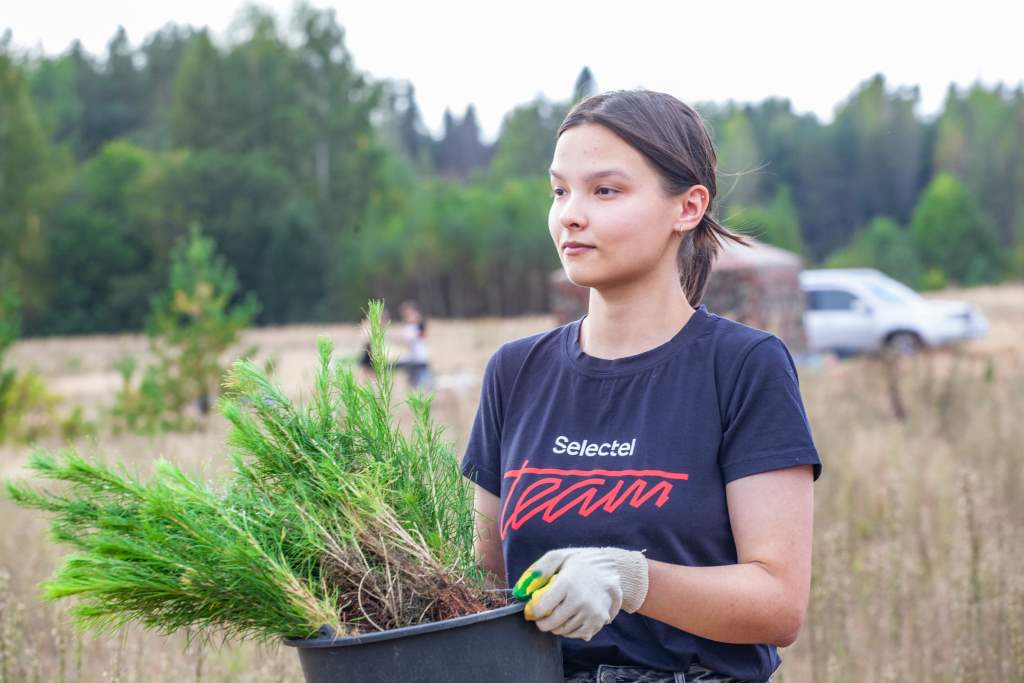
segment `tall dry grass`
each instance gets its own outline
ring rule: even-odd
[[[954,351],[929,354],[901,362],[897,374],[908,417],[903,421],[893,418],[884,366],[879,360],[863,358],[801,370],[801,388],[826,471],[816,485],[814,571],[809,618],[797,643],[782,652],[784,663],[774,679],[785,683],[851,681],[1024,681],[1024,573],[1015,564],[1024,553],[1024,507],[1018,494],[1024,486],[1024,343],[1024,284],[939,294],[975,301],[994,323],[990,336]],[[0,499],[0,683],[114,681],[156,683],[212,681],[256,683],[303,680],[296,657],[290,650],[191,643],[183,636],[166,639],[132,629],[118,637],[97,640],[80,636],[69,627],[61,606],[39,603],[34,586],[51,572],[60,551],[44,538],[44,519]],[[434,363],[441,380],[434,408],[460,453],[466,441],[479,393],[479,378],[488,356],[502,341],[552,327],[553,318],[538,316],[513,320],[431,321]],[[14,347],[11,359],[22,367],[35,367],[73,403],[92,409],[110,400],[118,378],[110,363],[125,349],[145,352],[139,337],[115,336],[57,340],[26,340]],[[133,463],[144,473],[157,454],[174,459],[190,471],[217,478],[224,470],[226,424],[215,419],[204,433],[167,435],[152,439],[128,436],[80,445],[85,450]],[[327,331],[341,352],[358,353],[360,337],[357,326],[301,327],[249,331],[241,345],[258,344],[262,358],[274,357],[285,388],[295,397],[310,383],[315,362],[315,335]],[[27,449],[0,447],[0,475],[17,474]]]
[[[894,418],[883,361],[864,358],[801,374],[802,391],[826,471],[815,487],[815,535],[813,588],[808,621],[798,642],[784,653],[781,681],[1024,681],[1024,574],[1018,564],[1024,550],[1024,385],[1024,285],[940,293],[935,297],[968,299],[982,308],[992,321],[992,334],[958,349],[899,360],[896,375],[908,414],[904,422]]]
[[[823,376],[803,382],[803,393],[827,470],[815,489],[816,506],[813,591],[808,622],[800,640],[785,656],[783,681],[1024,681],[1024,657],[1020,636],[1024,614],[1024,585],[1017,562],[1024,550],[1024,512],[1019,493],[1024,483],[1024,390],[1024,373],[1019,352],[966,354],[931,354],[902,362],[898,376],[909,415],[903,423],[892,417],[883,370],[878,360],[862,360],[844,365],[841,382]]]

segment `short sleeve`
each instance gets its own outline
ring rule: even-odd
[[[772,335],[755,344],[742,360],[724,415],[723,438],[719,453],[719,462],[725,482],[761,472],[812,463],[814,479],[818,479],[822,467],[799,390],[799,381],[796,368],[788,349],[778,337]]]
[[[487,362],[484,373],[480,399],[461,466],[462,474],[496,496],[500,496],[501,442],[501,434],[504,410],[501,384],[499,374],[499,349]]]

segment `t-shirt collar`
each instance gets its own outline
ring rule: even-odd
[[[661,345],[635,355],[612,359],[606,359],[590,356],[581,350],[579,344],[579,329],[586,315],[564,326],[564,348],[567,356],[572,365],[585,374],[608,376],[634,373],[651,367],[674,355],[691,340],[697,337],[707,327],[710,316],[703,302],[695,309],[693,314],[673,337]]]

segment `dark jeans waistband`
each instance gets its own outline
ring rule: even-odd
[[[585,670],[567,674],[564,683],[750,683],[739,679],[718,673],[694,664],[684,672],[668,672],[628,666],[601,665],[595,669]]]

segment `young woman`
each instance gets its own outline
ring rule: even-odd
[[[599,94],[576,104],[559,129],[550,173],[552,193],[548,230],[570,280],[591,290],[587,315],[553,330],[503,344],[487,362],[479,406],[463,461],[463,473],[476,482],[477,558],[502,586],[518,576],[517,588],[535,588],[525,613],[541,629],[561,636],[567,681],[766,681],[781,662],[776,650],[795,641],[805,616],[810,587],[813,485],[822,468],[799,392],[797,372],[789,352],[777,336],[709,313],[701,301],[720,238],[746,242],[714,220],[716,156],[703,122],[695,111],[670,95],[642,90]]]

